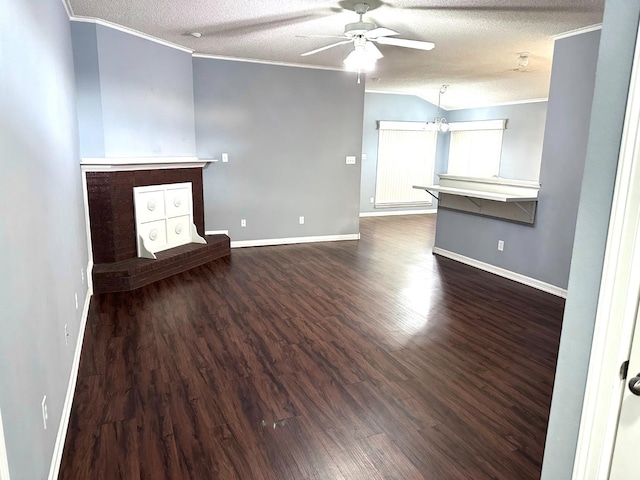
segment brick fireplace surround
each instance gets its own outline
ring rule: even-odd
[[[95,293],[130,291],[230,254],[230,241],[227,235],[204,235],[204,217],[202,164],[184,163],[153,165],[125,165],[121,162],[116,165],[104,165],[108,159],[99,159],[101,162],[82,160],[86,184],[86,197],[93,255],[93,288]],[[192,182],[193,218],[198,233],[206,239],[206,245],[192,243],[157,253],[157,260],[137,258],[133,187],[174,183]]]

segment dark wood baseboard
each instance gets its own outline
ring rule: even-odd
[[[94,293],[122,292],[134,290],[225,256],[230,255],[230,238],[226,235],[206,235],[207,244],[200,244],[192,243],[157,253],[157,259],[132,258],[118,262],[93,265],[93,285]]]

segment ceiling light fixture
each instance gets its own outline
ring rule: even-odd
[[[360,76],[361,72],[365,72],[373,70],[379,56],[376,48],[368,48],[369,44],[365,38],[361,36],[354,38],[354,49],[343,61],[347,69],[352,71],[356,71],[358,75],[358,83],[360,83]]]
[[[525,71],[529,63],[529,52],[520,52],[517,60],[518,70],[521,71]]]
[[[432,125],[434,125],[436,131],[445,133],[449,131],[450,126],[445,118],[441,116],[441,97],[446,91],[449,85],[443,84],[439,90],[438,105],[437,115]]]
[[[189,32],[189,35],[195,38],[199,38],[203,35],[199,32]]]

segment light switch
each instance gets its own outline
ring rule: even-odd
[[[228,153],[222,153],[222,162],[227,162],[229,161],[228,157]]]
[[[354,156],[347,156],[346,159],[346,164],[351,165],[356,163],[356,157]]]

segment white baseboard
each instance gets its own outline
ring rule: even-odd
[[[85,271],[87,282],[88,291],[87,293],[89,297],[93,295],[93,283],[92,272],[94,264],[93,260],[94,259],[90,257]]]
[[[253,240],[239,241],[231,241],[230,244],[231,248],[253,247],[260,246],[269,246],[306,243],[325,242],[352,240],[360,240],[360,233],[356,234],[332,235],[317,236],[268,239]]]
[[[205,235],[216,235],[221,234],[228,235],[228,230],[212,230],[210,231],[205,231]]]
[[[563,298],[567,297],[567,290],[533,278],[490,264],[437,247],[433,247],[433,253],[459,262],[497,275],[537,289]]]
[[[6,450],[6,446],[3,429],[1,410],[0,412],[0,480],[10,480],[9,474],[8,461]]]
[[[372,212],[362,212],[358,215],[361,217],[392,216],[399,215],[433,214],[438,212],[436,208],[431,209],[413,210],[383,210]]]
[[[93,261],[90,259],[87,269],[88,286],[82,313],[70,376],[57,435],[48,477],[48,480],[57,480],[60,468],[63,452],[76,386],[81,353],[88,315],[90,302],[93,293],[92,284],[92,275]]]

